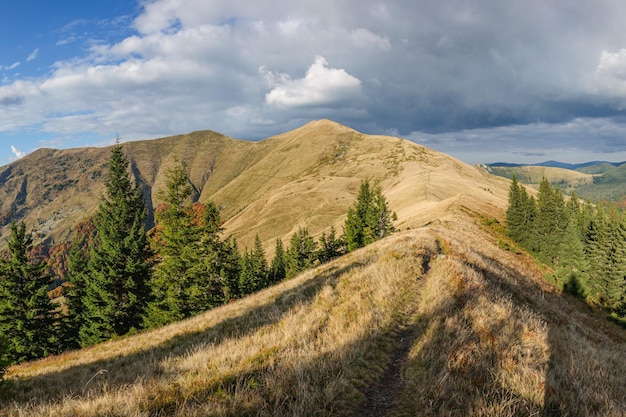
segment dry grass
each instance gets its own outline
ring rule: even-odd
[[[244,415],[267,416],[390,415],[474,416],[571,415],[624,416],[626,412],[626,388],[623,383],[625,332],[543,282],[540,273],[526,256],[501,251],[489,236],[465,214],[456,211],[437,224],[399,234],[250,297],[171,326],[99,345],[93,348],[11,368],[1,415],[64,416],[227,416]]]

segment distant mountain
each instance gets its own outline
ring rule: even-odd
[[[613,167],[616,167],[626,163],[626,161],[622,162],[594,161],[587,162],[574,164],[550,160],[539,163],[531,164],[522,164],[502,162],[498,162],[486,165],[493,167],[511,167],[532,166],[536,166],[551,167],[560,168],[572,170],[579,170],[590,167],[595,166],[604,166],[609,165]]]
[[[571,164],[554,161],[548,161],[536,164],[527,165],[504,163],[488,164],[489,172],[510,179],[514,174],[519,181],[528,185],[538,185],[542,178],[546,177],[551,183],[557,185],[568,193],[574,192],[580,197],[594,201],[601,200],[621,201],[626,199],[626,162],[617,162],[597,161],[575,164]]]

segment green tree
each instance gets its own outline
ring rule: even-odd
[[[146,325],[152,327],[189,317],[219,304],[233,295],[229,291],[225,291],[225,287],[229,287],[229,277],[224,276],[230,269],[231,248],[226,247],[219,239],[220,227],[219,211],[211,201],[205,205],[191,203],[193,189],[189,181],[186,164],[179,164],[166,172],[166,189],[160,191],[159,196],[164,202],[156,213],[155,248],[158,254],[158,263],[155,268],[152,281],[152,300],[145,319]]]
[[[19,226],[11,223],[11,237],[8,242],[10,260],[0,260],[0,338],[5,339],[7,356],[12,363],[43,357],[56,351],[57,339],[56,319],[53,306],[47,294],[47,288],[51,278],[46,271],[48,266],[42,261],[29,257],[33,246],[31,234],[27,234],[25,225],[22,221]]]
[[[575,295],[586,297],[588,290],[588,271],[589,267],[585,251],[585,247],[583,241],[583,237],[580,232],[576,218],[572,216],[565,231],[559,250],[559,260],[557,266],[557,273],[566,290]]]
[[[86,293],[85,288],[88,275],[88,255],[90,249],[85,246],[85,242],[79,239],[75,239],[70,246],[68,257],[68,271],[66,280],[69,285],[64,288],[65,302],[67,313],[62,319],[61,338],[61,343],[64,349],[75,349],[80,347],[80,330],[84,322],[85,309],[84,300]]]
[[[105,183],[105,192],[101,199],[95,219],[96,233],[89,260],[89,274],[85,287],[83,325],[80,332],[82,345],[89,345],[97,343],[116,335],[122,335],[141,327],[143,314],[149,298],[149,290],[148,283],[152,266],[151,261],[152,254],[145,231],[147,212],[140,190],[132,181],[129,171],[129,161],[124,155],[122,145],[118,144],[112,147],[109,163],[109,173]]]
[[[565,207],[564,199],[561,191],[556,187],[552,187],[549,183],[545,176],[540,183],[537,204],[537,212],[534,223],[535,227],[535,235],[537,247],[535,249],[542,259],[553,265],[558,256],[558,249],[563,239],[563,235],[568,223],[568,219]]]
[[[313,238],[309,234],[307,228],[301,228],[291,236],[290,245],[285,255],[286,273],[286,278],[291,278],[312,266],[315,259],[317,245]]]
[[[285,253],[282,241],[280,238],[277,238],[276,243],[275,250],[275,254],[270,267],[269,278],[269,283],[272,284],[282,281],[286,276],[286,266]]]
[[[320,237],[319,243],[318,260],[322,263],[326,263],[344,254],[344,244],[341,239],[336,237],[336,231],[333,225],[328,235],[324,231]]]
[[[255,238],[255,243],[253,249],[250,251],[246,250],[242,258],[242,266],[240,274],[240,283],[239,288],[242,295],[250,294],[258,290],[267,285],[269,272],[265,253],[260,240],[257,234]]]
[[[371,243],[388,235],[395,231],[393,224],[396,216],[389,210],[386,199],[383,194],[380,186],[372,188],[369,181],[363,181],[360,186],[359,192],[355,204],[349,209],[346,221],[344,225],[344,232],[346,239],[347,250],[352,251]]]
[[[234,238],[224,241],[223,250],[220,275],[221,275],[225,301],[233,300],[240,297],[241,295],[239,288],[242,260],[238,249],[238,245],[236,240]]]

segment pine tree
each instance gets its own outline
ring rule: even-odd
[[[146,208],[139,188],[133,184],[129,171],[129,163],[119,142],[111,150],[108,178],[105,182],[106,191],[101,200],[96,217],[96,235],[89,261],[89,277],[86,281],[84,303],[85,307],[84,324],[80,332],[82,345],[91,345],[117,335],[122,335],[141,327],[143,314],[149,298],[148,280],[150,276],[152,255],[146,235],[145,226],[147,215]]]
[[[56,319],[53,306],[47,294],[47,288],[51,278],[46,272],[47,267],[43,261],[29,258],[33,246],[31,234],[26,234],[26,225],[22,222],[19,226],[11,223],[11,237],[8,243],[10,260],[0,260],[0,338],[5,339],[7,356],[12,363],[43,357],[56,351]]]
[[[388,235],[395,231],[393,224],[396,216],[388,208],[386,199],[382,193],[382,189],[379,186],[372,189],[368,181],[363,181],[360,187],[356,202],[349,210],[344,226],[344,232],[346,239],[347,250],[352,251],[371,243]]]
[[[192,316],[222,303],[232,297],[232,284],[230,280],[232,249],[219,240],[219,234],[221,230],[218,208],[211,202],[205,204],[191,204],[191,200],[193,189],[189,181],[186,164],[179,164],[166,173],[166,189],[160,191],[159,196],[164,202],[156,213],[156,231],[154,241],[159,260],[155,268],[152,281],[152,292],[153,298],[145,318],[146,325],[150,327],[157,326]]]
[[[283,244],[281,239],[277,237],[275,249],[275,254],[270,267],[269,278],[269,283],[272,284],[282,281],[286,276],[286,271],[285,254]]]
[[[238,245],[235,239],[229,239],[223,243],[223,251],[220,274],[223,287],[225,301],[233,300],[240,297],[241,295],[239,288],[242,260],[238,249]]]
[[[319,244],[320,248],[318,252],[318,260],[322,263],[326,263],[340,256],[344,253],[344,245],[342,240],[336,237],[336,231],[333,225],[328,235],[328,237],[324,231],[320,237]]]
[[[561,190],[551,186],[545,176],[540,183],[537,205],[537,212],[534,223],[535,225],[535,236],[538,247],[536,249],[537,253],[547,262],[552,263],[556,261],[558,256],[558,248],[562,241],[565,230],[567,226],[568,220],[565,209],[564,199]]]
[[[307,228],[300,228],[297,232],[292,235],[290,242],[290,246],[285,255],[286,273],[286,278],[291,278],[312,266],[315,259],[315,256],[317,244],[309,234]]]
[[[72,242],[69,251],[68,258],[68,272],[66,280],[69,285],[64,290],[67,313],[62,320],[61,339],[61,343],[64,349],[74,349],[80,347],[80,330],[84,321],[85,310],[84,299],[86,295],[85,289],[88,273],[88,253],[89,249],[82,240],[77,239]]]
[[[559,248],[558,254],[559,260],[557,267],[557,273],[566,290],[575,295],[586,297],[588,290],[588,272],[589,266],[587,261],[583,239],[576,218],[572,216],[564,233],[562,242]]]
[[[242,258],[242,266],[240,274],[240,282],[239,289],[241,295],[248,295],[266,286],[268,282],[268,268],[264,250],[258,235],[255,238],[255,243],[253,248],[250,252],[246,249]]]

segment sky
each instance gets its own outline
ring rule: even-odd
[[[597,160],[626,161],[626,3],[622,0],[394,0],[121,0],[75,1],[24,0],[3,4],[0,20],[0,166],[42,147],[61,148],[111,145],[117,133],[123,141],[150,139],[208,129],[240,139],[258,140],[293,129],[315,119],[328,118],[368,134],[383,134],[405,138],[474,164],[501,161],[523,163],[557,160],[572,163]]]

